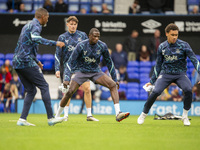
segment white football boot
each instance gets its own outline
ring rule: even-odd
[[[143,111],[139,117],[138,116],[137,123],[139,124],[143,124],[145,119],[147,115],[147,113],[146,115]]]

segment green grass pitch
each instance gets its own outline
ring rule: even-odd
[[[31,114],[27,117],[29,122],[36,124],[36,127],[25,127],[17,126],[16,123],[21,114],[0,114],[0,150],[148,150],[199,150],[200,132],[200,117],[191,117],[191,127],[184,126],[180,120],[153,120],[153,116],[149,116],[145,119],[145,123],[139,126],[136,122],[138,116],[133,116],[133,115],[119,123],[115,121],[115,115],[93,115],[101,121],[98,122],[86,122],[86,115],[69,115],[69,121],[58,124],[54,126],[48,126],[47,123],[46,115],[35,114]]]

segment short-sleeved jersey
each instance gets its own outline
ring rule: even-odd
[[[88,39],[78,43],[69,59],[67,63],[67,67],[65,69],[65,76],[64,80],[66,81],[70,81],[70,77],[71,71],[72,71],[74,66],[77,66],[75,72],[78,71],[84,73],[90,73],[101,72],[101,69],[99,65],[101,56],[103,56],[105,60],[110,73],[113,80],[116,81],[117,81],[115,69],[113,62],[111,58],[106,44],[103,42],[99,40],[98,41],[95,45],[91,45],[89,42],[89,39]]]
[[[40,44],[54,46],[52,45],[56,45],[56,41],[48,40],[44,38],[41,37],[40,34],[42,30],[42,27],[39,22],[35,17],[31,22],[27,23],[22,29],[20,36],[18,40],[17,46],[15,49],[13,60],[13,67],[16,69],[22,69],[28,67],[32,67],[37,66],[38,60],[36,57],[37,56],[38,46]]]
[[[175,74],[186,73],[187,69],[187,57],[189,57],[189,58],[193,64],[196,70],[200,73],[199,62],[190,46],[187,42],[177,39],[176,43],[172,44],[169,44],[167,40],[159,45],[158,51],[157,52],[157,56],[156,65],[155,65],[153,74],[151,78],[150,83],[154,84],[160,73],[173,74]]]
[[[55,71],[60,71],[60,62],[62,57],[63,60],[64,68],[66,67],[66,63],[71,55],[74,49],[78,43],[86,39],[88,39],[88,38],[85,32],[84,32],[77,30],[76,31],[76,32],[72,34],[68,32],[66,32],[60,35],[58,39],[58,41],[61,41],[65,43],[65,46],[61,48],[57,46],[56,48],[55,59]]]

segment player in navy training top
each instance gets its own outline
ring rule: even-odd
[[[143,124],[144,120],[153,104],[158,96],[162,93],[164,89],[168,87],[171,83],[176,83],[183,91],[185,95],[183,99],[184,105],[184,107],[182,117],[183,124],[189,126],[190,124],[188,117],[188,112],[191,107],[192,97],[192,88],[191,83],[189,79],[186,74],[187,68],[187,57],[190,57],[189,58],[195,67],[195,68],[200,74],[200,69],[199,62],[191,48],[188,43],[178,39],[178,35],[179,31],[178,27],[174,24],[170,23],[165,29],[165,31],[167,38],[167,40],[160,44],[157,52],[157,56],[156,65],[155,65],[153,74],[151,78],[150,82],[145,85],[148,86],[154,84],[155,84],[155,87],[144,106],[143,112],[141,114],[138,119],[138,124]]]
[[[48,40],[41,37],[40,34],[42,30],[42,26],[46,25],[48,21],[49,15],[47,10],[43,8],[40,8],[36,10],[35,14],[35,18],[30,22],[25,25],[22,29],[14,54],[13,62],[13,66],[17,73],[18,73],[19,77],[23,84],[27,93],[24,99],[24,103],[22,113],[17,123],[17,125],[22,126],[36,126],[26,121],[31,105],[36,93],[36,86],[41,90],[42,98],[43,101],[47,112],[48,122],[49,125],[53,125],[62,121],[64,119],[58,118],[54,118],[51,103],[48,84],[45,80],[42,73],[41,69],[43,69],[43,65],[37,58],[38,45],[41,44],[52,46],[56,45],[62,48],[65,44],[63,42],[55,41]]]
[[[84,32],[77,30],[78,23],[78,19],[74,16],[70,16],[67,20],[67,22],[66,24],[68,28],[68,31],[64,33],[59,36],[58,41],[61,41],[65,43],[65,46],[61,48],[60,47],[56,47],[55,60],[55,69],[56,73],[55,73],[57,78],[60,78],[60,72],[61,62],[59,62],[63,59],[64,68],[66,68],[66,65],[68,60],[77,44],[82,41],[88,38],[85,32]],[[87,82],[83,83],[82,88],[83,86],[85,105],[86,103],[87,117],[87,121],[99,121],[99,120],[93,117],[91,111],[92,98],[91,93],[90,85],[90,81],[88,80]],[[68,118],[68,114],[70,101],[70,99],[64,109],[64,114],[65,120],[66,122]],[[61,117],[59,116],[54,116],[57,117]],[[62,75],[61,78],[62,80]]]
[[[64,86],[67,86],[70,81],[70,86],[68,91],[61,100],[59,108],[56,115],[61,114],[64,108],[68,101],[74,93],[79,87],[83,83],[89,79],[95,83],[102,85],[110,89],[111,94],[114,104],[116,116],[116,120],[119,122],[124,119],[128,117],[130,113],[128,112],[124,113],[120,112],[119,99],[118,91],[117,90],[117,86],[119,89],[119,83],[118,83],[116,78],[116,74],[113,62],[108,51],[107,45],[103,42],[99,40],[100,34],[99,30],[95,28],[92,28],[89,33],[89,39],[83,41],[77,44],[77,45],[69,59],[66,65],[65,71]],[[103,55],[110,73],[112,77],[112,79],[101,71],[99,64],[100,64],[100,57]],[[74,71],[74,73],[71,78],[71,72]]]

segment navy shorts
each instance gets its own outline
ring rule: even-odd
[[[87,73],[78,72],[74,73],[71,77],[71,81],[72,80],[76,82],[80,85],[81,85],[85,82],[89,80],[88,79],[94,82],[95,83],[97,79],[106,74],[102,72],[91,73]]]

